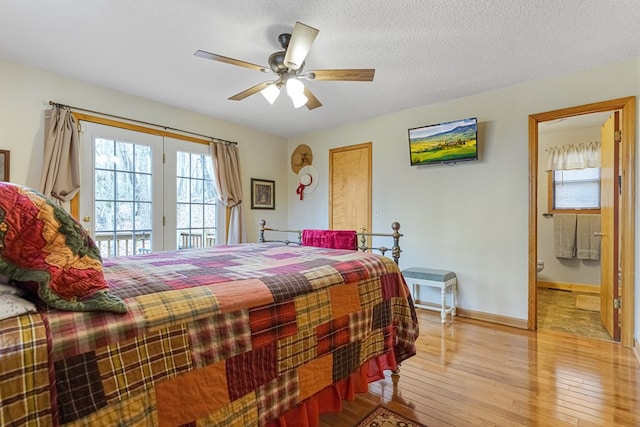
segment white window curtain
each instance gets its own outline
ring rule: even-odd
[[[79,154],[79,139],[76,121],[68,109],[55,108],[45,113],[45,130],[46,128],[44,159],[40,187],[40,191],[48,197],[67,208],[70,201],[78,191],[80,187]]]
[[[240,177],[239,157],[237,146],[229,144],[217,142],[212,142],[209,146],[214,169],[214,181],[218,197],[222,204],[231,209],[228,226],[227,244],[247,243],[245,218],[243,206],[243,195]]]
[[[546,170],[566,170],[590,168],[599,168],[601,164],[601,145],[599,141],[590,142],[575,144],[569,144],[547,148],[547,159]]]

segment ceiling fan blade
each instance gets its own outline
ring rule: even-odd
[[[308,110],[312,110],[314,109],[322,106],[322,104],[312,92],[306,87],[305,88],[304,93],[305,95],[308,99],[307,103],[305,104]]]
[[[296,22],[285,54],[284,63],[288,68],[295,71],[301,67],[319,31],[319,30],[301,23],[300,22]]]
[[[227,99],[234,100],[239,101],[244,99],[258,92],[275,83],[271,81],[267,81],[254,86],[239,93]]]
[[[197,50],[194,54],[195,56],[216,61],[230,64],[256,70],[270,74],[271,70],[263,66],[236,59],[223,56],[201,50]]]
[[[303,75],[306,79],[328,81],[373,81],[375,72],[375,69],[327,69],[325,70],[313,70]]]

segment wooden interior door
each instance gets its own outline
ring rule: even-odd
[[[619,126],[619,112],[614,112],[607,120],[601,128],[601,257],[601,321],[614,340],[620,341],[620,333],[618,309],[614,308],[614,302],[618,297],[618,271],[619,267],[618,256],[618,233],[619,183],[618,179],[619,169],[619,151],[616,136]]]
[[[329,150],[329,211],[329,229],[354,230],[359,231],[364,228],[371,232],[372,181],[372,149],[371,142],[333,149]]]

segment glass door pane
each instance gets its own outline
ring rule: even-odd
[[[213,180],[213,171],[211,159],[207,145],[180,141],[165,137],[165,151],[167,160],[165,166],[165,212],[176,212],[173,216],[167,215],[167,223],[165,241],[168,246],[172,241],[177,249],[184,249],[214,246],[216,242],[217,224],[216,204],[217,200]],[[170,198],[175,195],[175,199]]]
[[[162,137],[90,123],[85,126],[82,148],[83,158],[82,165],[92,165],[82,169],[81,206],[81,217],[100,249],[103,257],[139,254],[162,250],[164,246],[162,226]]]

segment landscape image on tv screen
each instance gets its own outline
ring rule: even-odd
[[[477,148],[477,117],[449,122],[425,126],[409,129],[409,138],[411,165],[419,165],[435,163],[444,163],[471,160],[477,160],[478,155]]]

